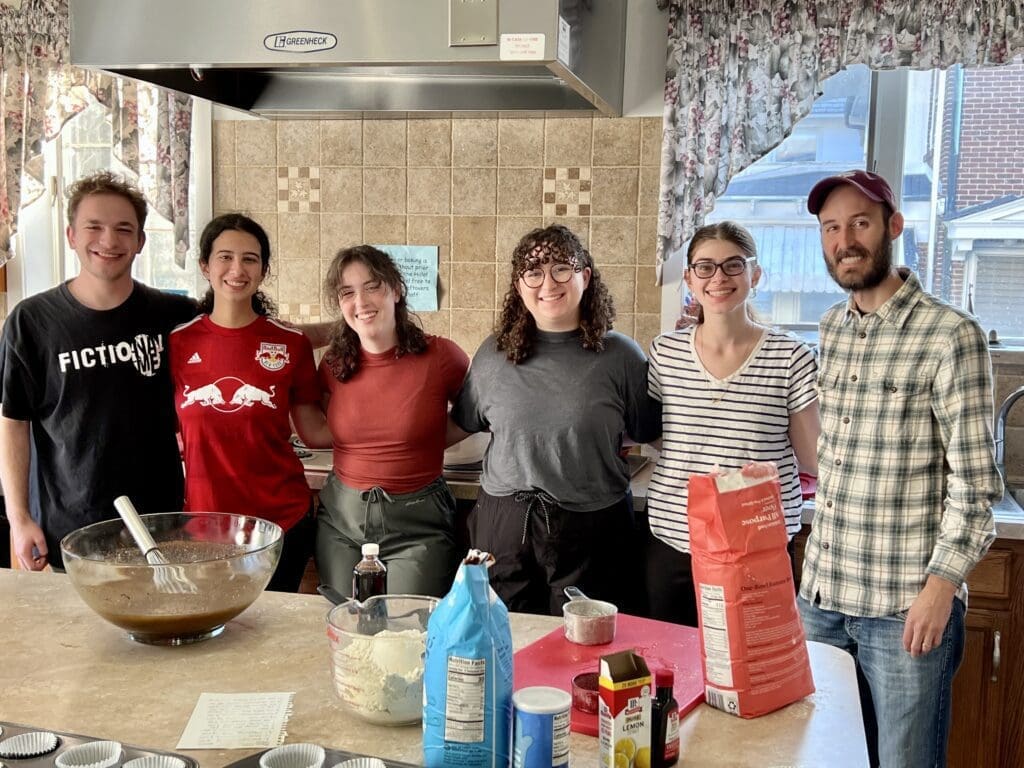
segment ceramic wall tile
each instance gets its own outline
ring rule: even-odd
[[[363,158],[362,120],[354,119],[335,120],[321,121],[321,165],[326,166],[362,166]]]
[[[640,265],[656,265],[657,231],[657,216],[640,216],[638,220],[638,233],[637,260]]]
[[[640,162],[642,166],[661,166],[661,152],[663,132],[663,121],[661,117],[645,117],[640,119],[641,127],[641,139]]]
[[[318,258],[320,251],[320,216],[313,214],[284,213],[278,215],[279,249],[279,255],[282,259],[289,260],[307,259],[313,261]]]
[[[498,195],[497,210],[500,215],[519,216],[528,216],[541,214],[543,210],[543,168],[500,168],[498,172]]]
[[[452,260],[458,262],[485,262],[493,265],[495,259],[496,218],[492,216],[484,217],[474,217],[454,216],[452,229],[453,237]]]
[[[420,319],[426,333],[446,338],[450,338],[451,332],[451,310],[439,310],[434,312],[419,312],[417,314]]]
[[[592,169],[588,167],[545,167],[543,171],[542,190],[542,212],[544,216],[577,217],[586,217],[592,214]]]
[[[565,226],[575,234],[580,241],[584,248],[590,250],[591,236],[591,222],[590,218],[582,218],[563,216],[545,216],[543,224],[546,227],[554,224]]]
[[[590,166],[592,162],[592,118],[550,118],[545,119],[545,148],[544,165],[550,167],[577,167]]]
[[[488,168],[455,168],[452,172],[452,212],[457,215],[494,215],[496,203],[496,188],[497,170]]]
[[[495,305],[495,291],[494,280],[495,268],[494,264],[470,263],[453,262],[451,266],[452,270],[452,294],[451,305],[455,310],[466,309],[493,309]]]
[[[636,271],[635,267],[615,266],[602,266],[599,262],[601,276],[613,299],[616,311],[626,313],[635,311],[635,299]]]
[[[602,168],[594,167],[593,172],[593,186],[591,215],[599,216],[604,215],[637,216],[638,181],[638,168]]]
[[[660,168],[655,166],[640,168],[639,176],[638,214],[656,216],[658,212],[660,189]]]
[[[254,120],[252,121],[237,121],[235,132],[235,152],[236,164],[240,166],[277,166],[276,126],[272,121]]]
[[[214,195],[213,203],[215,211],[233,211],[236,206],[236,178],[234,166],[215,166],[213,177]]]
[[[277,121],[277,164],[284,166],[319,166],[321,162],[320,141],[320,122],[313,120]]]
[[[426,216],[410,215],[407,219],[407,238],[409,244],[424,245],[437,245],[440,249],[441,261],[450,261],[451,229],[451,216]]]
[[[523,236],[532,230],[544,226],[543,221],[540,217],[513,217],[499,216],[496,221],[496,231],[495,246],[496,262],[501,263],[510,262],[513,251]]]
[[[279,213],[321,213],[321,189],[320,168],[316,166],[278,166],[277,171],[277,209]]]
[[[648,354],[653,339],[661,333],[661,321],[660,314],[636,314],[635,327],[633,337],[645,352],[645,354]]]
[[[453,118],[452,123],[452,165],[456,167],[494,167],[497,163],[497,119]]]
[[[467,309],[459,311],[453,311],[452,318],[452,329],[450,338],[471,356],[475,353],[484,339],[492,332],[494,323],[494,310],[475,310]]]
[[[363,205],[365,213],[376,214],[404,214],[406,210],[406,170],[402,168],[366,168],[363,172]]]
[[[240,166],[235,169],[236,183],[235,197],[238,210],[245,212],[277,212],[277,167],[260,167]]]
[[[452,169],[447,167],[435,167],[413,168],[407,169],[408,187],[408,212],[418,214],[447,214],[451,212],[452,176]]]
[[[320,237],[321,247],[320,258],[322,262],[330,262],[339,250],[364,243],[362,223],[363,217],[359,214],[323,213],[320,217]]]
[[[366,243],[375,245],[386,244],[407,244],[406,216],[376,215],[365,214],[363,218],[363,233]]]
[[[321,203],[322,211],[330,213],[357,213],[363,211],[363,176],[362,169],[355,167],[321,167]]]
[[[512,118],[510,119],[500,119],[498,123],[498,166],[540,167],[544,165],[544,120],[531,118]]]
[[[661,287],[655,284],[655,267],[642,266],[637,268],[636,283],[636,312],[653,314],[661,312]]]
[[[212,141],[212,163],[216,166],[232,166],[236,164],[235,143],[235,126],[240,121],[230,120],[215,120],[213,124]]]
[[[405,167],[407,155],[406,134],[406,121],[399,119],[363,120],[363,165],[371,167]]]
[[[408,124],[408,167],[446,167],[452,165],[452,121],[448,119],[409,119]]]
[[[319,272],[310,268],[308,259],[284,259],[279,262],[278,279],[278,300],[282,303],[292,304],[307,303],[319,303],[319,299],[321,287],[319,277]]]
[[[593,121],[593,166],[637,166],[640,148],[640,121],[628,118],[595,117]]]
[[[636,254],[637,226],[635,217],[591,217],[591,241],[590,251],[597,264],[602,266],[606,264],[614,265],[618,264],[631,265],[636,264]]]

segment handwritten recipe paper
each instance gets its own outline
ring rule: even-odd
[[[228,749],[276,747],[283,743],[286,733],[286,725],[291,713],[294,693],[281,692],[277,693],[202,693],[185,728],[177,745],[177,749]]]

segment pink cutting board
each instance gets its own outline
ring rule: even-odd
[[[629,615],[618,614],[615,639],[607,645],[586,646],[571,643],[564,636],[564,629],[560,627],[514,654],[514,689],[537,685],[551,686],[572,692],[572,677],[583,672],[599,672],[599,657],[621,650],[633,649],[644,658],[653,675],[655,668],[668,668],[674,671],[674,692],[681,718],[704,699],[704,682],[700,651],[698,629]],[[594,736],[598,735],[598,716],[572,708],[570,726],[573,731]]]

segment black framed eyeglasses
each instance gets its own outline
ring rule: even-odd
[[[554,263],[550,269],[550,274],[552,278],[556,283],[563,284],[571,280],[574,274],[582,270],[565,263]],[[543,284],[545,279],[546,271],[539,267],[524,270],[520,276],[525,285],[530,288],[540,288]]]
[[[721,263],[717,263],[711,260],[701,260],[691,263],[688,268],[698,277],[702,279],[707,279],[713,277],[720,268],[726,276],[736,276],[744,272],[748,263],[755,260],[755,257],[746,257],[736,256],[728,259]]]

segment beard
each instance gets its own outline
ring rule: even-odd
[[[882,283],[890,273],[892,268],[892,241],[883,235],[882,242],[871,251],[858,244],[837,252],[834,261],[825,254],[825,261],[828,272],[832,279],[842,288],[848,291],[860,291],[873,289]],[[864,257],[868,260],[867,271],[861,274],[849,274],[842,278],[838,273],[838,266],[843,258],[851,255]]]

